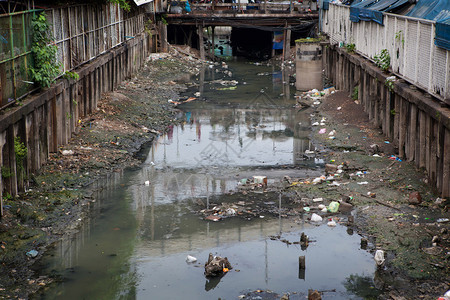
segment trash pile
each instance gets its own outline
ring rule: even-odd
[[[235,217],[240,217],[245,219],[250,220],[254,218],[264,218],[264,214],[263,216],[262,213],[270,213],[275,214],[279,212],[279,209],[276,207],[275,202],[262,202],[258,204],[253,201],[240,201],[232,203],[223,203],[220,205],[216,205],[209,209],[208,208],[200,210],[199,213],[203,216],[204,220],[216,222],[226,218]]]
[[[315,89],[306,92],[302,92],[301,94],[295,96],[295,97],[297,101],[297,107],[303,107],[316,106],[320,105],[323,97],[331,94],[335,93],[335,89],[333,86],[322,91]]]
[[[206,277],[217,277],[225,275],[228,271],[232,269],[232,267],[227,258],[227,257],[223,258],[219,256],[215,256],[214,257],[212,253],[210,253],[208,259],[208,260],[205,264],[205,271],[204,273]]]
[[[267,178],[267,176],[254,176],[251,178],[244,178],[240,180],[238,187],[239,190],[249,190],[262,189],[266,188],[268,183]]]

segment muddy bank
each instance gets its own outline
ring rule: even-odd
[[[313,134],[317,149],[316,154],[322,156],[325,163],[329,164],[327,177],[331,174],[333,178],[327,179],[318,184],[303,183],[296,186],[300,195],[312,195],[329,200],[349,202],[353,207],[355,221],[354,229],[370,240],[368,249],[372,254],[378,249],[384,250],[386,254],[385,266],[377,272],[376,287],[384,290],[381,299],[436,299],[450,288],[450,274],[449,261],[450,257],[448,200],[439,198],[431,189],[422,170],[417,170],[413,163],[404,161],[397,156],[397,147],[383,136],[380,129],[372,125],[359,102],[352,100],[345,92],[336,92],[325,97],[314,100],[316,109],[312,116]],[[343,166],[348,170],[336,175],[339,166]]]
[[[89,207],[95,200],[90,196],[95,182],[113,172],[121,172],[124,168],[137,167],[144,157],[140,156],[140,150],[150,144],[155,137],[162,134],[177,122],[176,117],[177,110],[168,100],[179,100],[179,93],[185,89],[185,85],[176,83],[179,79],[186,80],[190,75],[197,74],[204,63],[189,55],[189,49],[172,49],[169,54],[153,54],[139,75],[123,82],[115,92],[104,94],[95,113],[78,121],[79,125],[75,134],[70,143],[51,155],[48,164],[41,169],[41,173],[30,178],[31,184],[28,191],[19,197],[5,199],[5,214],[0,223],[0,262],[2,269],[0,276],[0,298],[26,298],[40,288],[47,286],[53,280],[45,277],[35,278],[32,265],[37,261],[53,242],[75,232],[89,212]]]

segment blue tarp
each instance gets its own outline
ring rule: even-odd
[[[379,24],[383,25],[383,12],[389,12],[409,2],[406,0],[362,0],[352,4],[350,8],[350,19],[352,22],[367,21],[374,21]]]
[[[446,19],[450,17],[450,0],[419,0],[415,6],[407,15],[407,16],[425,19],[437,21]]]
[[[436,22],[436,27],[435,44],[439,47],[443,48],[447,50],[450,50],[450,18],[440,21]]]
[[[435,43],[436,45],[445,49],[450,50],[450,0],[419,0],[415,6],[407,15],[407,16],[431,20],[436,21],[436,28]]]

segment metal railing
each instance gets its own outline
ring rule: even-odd
[[[435,22],[427,20],[385,13],[383,22],[384,26],[371,22],[362,21],[355,23],[350,21],[350,7],[337,4],[329,4],[329,10],[323,10],[322,31],[328,35],[332,44],[354,44],[358,53],[372,60],[374,56],[380,54],[382,49],[387,49],[390,55],[392,72],[413,84],[425,90],[439,99],[447,102],[450,98],[450,51],[439,47],[434,44],[435,30]]]

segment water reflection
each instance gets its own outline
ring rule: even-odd
[[[292,109],[294,102],[286,79],[272,68],[249,64],[241,65],[232,62],[233,78],[239,82],[235,90],[217,91],[217,83],[210,82],[225,77],[208,68],[198,76],[200,82],[187,91],[188,95],[200,92],[202,98],[180,107],[179,117],[185,121],[182,125],[171,127],[165,136],[160,136],[149,150],[148,156],[141,169],[112,175],[102,186],[95,198],[92,218],[73,239],[61,242],[54,255],[46,262],[47,272],[61,274],[67,280],[45,294],[44,298],[61,297],[65,299],[110,299],[114,298],[147,299],[196,299],[235,298],[245,290],[265,289],[303,292],[310,288],[325,290],[337,289],[333,299],[348,299],[349,295],[343,283],[350,275],[367,276],[373,274],[374,265],[370,254],[358,250],[360,236],[348,234],[344,226],[333,228],[312,226],[305,222],[305,215],[293,220],[281,218],[283,203],[280,193],[262,193],[257,195],[255,201],[274,202],[280,209],[278,218],[268,215],[250,221],[238,218],[221,222],[205,222],[192,211],[199,206],[195,203],[200,200],[208,207],[229,200],[240,179],[260,175],[267,175],[271,185],[287,175],[294,177],[316,176],[322,173],[313,157],[306,156],[305,151],[313,149],[309,139],[309,112]],[[210,252],[216,255],[227,256],[234,269],[222,278],[205,279],[202,266]],[[307,248],[270,239],[270,235],[281,235],[289,241],[298,241],[302,231],[317,241]],[[306,269],[298,270],[298,254],[306,255]],[[188,253],[199,258],[199,264],[187,264],[185,260]],[[249,200],[244,195],[236,194],[243,202]]]

